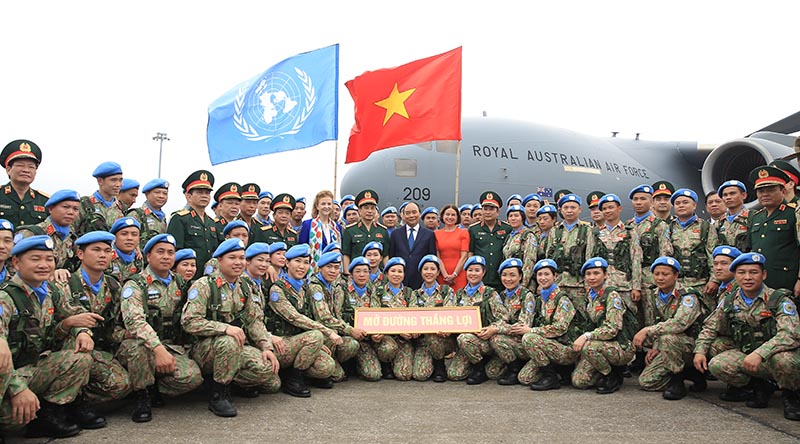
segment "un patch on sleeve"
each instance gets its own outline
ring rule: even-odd
[[[561,306],[564,311],[570,311],[571,307],[570,301],[569,300],[565,298],[562,303]]]
[[[526,305],[526,311],[529,313],[533,313],[534,311],[534,304],[532,301],[528,301]]]
[[[783,313],[789,316],[795,316],[797,313],[796,307],[792,302],[788,301],[784,301],[782,304],[782,309]]]
[[[204,274],[206,275],[210,275],[213,271],[213,266],[211,265],[207,265],[204,270]]]
[[[280,297],[280,293],[276,291],[270,294],[270,301],[275,302],[277,302],[278,301]]]
[[[128,287],[124,289],[122,293],[122,297],[123,299],[127,299],[129,298],[133,295],[134,291],[132,288]]]
[[[689,308],[691,308],[694,306],[695,302],[694,297],[688,295],[684,297],[682,303],[683,305]]]
[[[189,291],[188,296],[187,295],[188,300],[193,300],[197,298],[198,294],[198,290],[193,288]]]
[[[620,298],[619,297],[615,297],[617,298],[614,298],[613,303],[614,308],[619,309],[617,310],[622,310],[622,302]]]
[[[317,292],[312,296],[314,300],[318,302],[321,301],[322,301],[323,297],[322,293],[318,292]]]

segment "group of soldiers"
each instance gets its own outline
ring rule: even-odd
[[[779,162],[754,169],[750,177],[762,210],[745,209],[747,185],[730,179],[716,190],[728,210],[716,221],[696,217],[698,194],[663,181],[634,187],[627,198],[636,215],[626,223],[620,220],[624,201],[617,195],[595,192],[586,197],[593,222],[580,220],[583,198],[563,189],[552,204],[535,193],[503,199],[493,191],[483,192],[479,204],[458,207],[458,221],[470,234],[468,258],[456,273],[465,273],[467,282],[461,289],[440,282],[442,259],[430,253],[419,261],[420,288],[405,287],[406,260],[390,256],[389,233],[409,216],[420,217],[417,204],[378,210],[379,194],[368,189],[333,202],[332,220],[337,224],[325,247],[299,241],[306,202],[284,193],[273,196],[255,184],[225,183],[214,192],[216,218],[206,214],[215,187],[212,173],[201,169],[181,183],[187,206],[167,217],[164,211],[170,183],[157,178],[140,187],[146,202],[133,208],[140,185],[124,177],[121,165],[105,161],[93,171],[99,188],[90,196],[63,189],[48,196],[31,187],[43,154],[32,140],[14,140],[0,152],[0,160],[10,179],[0,196],[0,382],[3,386],[0,423],[5,430],[26,426],[28,436],[67,437],[108,423],[94,408],[99,403],[129,397],[134,401],[132,421],[147,422],[165,399],[208,385],[210,411],[221,417],[237,415],[232,396],[253,397],[282,390],[292,396],[310,397],[309,386],[326,389],[355,375],[373,382],[381,379],[483,382],[492,379],[503,385],[524,384],[537,391],[569,385],[606,394],[618,391],[628,373],[639,372],[639,386],[673,400],[687,396],[686,380],[692,381],[691,390],[705,390],[707,378],[717,378],[728,385],[719,397],[764,409],[774,391],[782,390],[785,418],[800,421],[800,332],[795,301],[800,291],[800,240],[795,192],[800,175],[791,165]],[[438,306],[478,306],[483,325],[477,333],[372,335],[354,325],[355,311],[361,307],[434,307]],[[422,210],[422,221],[433,230],[440,225],[438,209]]]

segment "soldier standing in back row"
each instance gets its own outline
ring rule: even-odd
[[[273,214],[273,221],[271,225],[265,225],[260,227],[254,231],[252,236],[253,242],[263,242],[271,244],[278,242],[283,242],[289,249],[298,243],[298,234],[290,225],[291,214],[295,207],[296,203],[295,198],[289,194],[282,193],[275,196],[271,203],[271,210]]]
[[[196,262],[201,265],[206,263],[211,257],[213,252],[219,244],[216,225],[212,218],[206,214],[205,208],[209,205],[211,190],[213,189],[214,177],[209,171],[199,170],[188,176],[182,185],[187,202],[187,207],[172,214],[167,230],[175,239],[177,249],[192,248],[197,254]],[[199,266],[195,274],[195,279],[203,275],[203,268]]]
[[[41,162],[42,154],[38,146],[29,140],[15,140],[6,145],[0,154],[0,163],[5,169],[10,181],[2,189],[0,193],[0,217],[7,219],[15,226],[37,224],[45,220],[48,214],[45,204],[49,196],[31,187]]]
[[[492,287],[498,291],[503,291],[505,287],[501,285],[498,267],[504,261],[503,249],[506,238],[512,231],[511,226],[498,219],[499,211],[502,204],[502,198],[496,193],[492,191],[487,191],[480,195],[480,202],[482,213],[482,219],[480,223],[473,223],[468,230],[470,237],[469,256],[483,256],[486,260],[486,274],[483,280],[484,284]]]
[[[384,226],[377,222],[377,207],[379,200],[378,194],[372,190],[363,190],[356,197],[355,201],[360,216],[360,220],[354,223],[347,225],[342,234],[342,243],[343,265],[344,269],[349,269],[349,264],[351,259],[359,256],[365,246],[372,241],[380,242],[383,246],[384,261],[390,250],[390,240],[388,232]]]
[[[671,202],[671,198],[676,189],[669,181],[658,181],[652,185],[653,191],[653,212],[655,216],[669,224],[674,218],[671,214],[671,210],[672,206]]]
[[[718,187],[717,193],[722,199],[727,209],[717,226],[718,227],[719,239],[721,244],[735,247],[741,251],[745,252],[750,250],[749,239],[749,231],[751,222],[749,219],[750,213],[748,209],[744,207],[744,202],[747,196],[746,187],[741,181],[735,180],[728,180]]]
[[[222,184],[214,194],[214,199],[218,204],[217,212],[220,216],[214,220],[217,224],[217,231],[219,238],[219,242],[223,242],[225,239],[222,233],[226,225],[237,218],[240,210],[242,199],[239,193],[240,188],[239,184],[232,182]]]
[[[135,218],[140,224],[141,229],[140,236],[140,247],[143,248],[150,239],[156,235],[166,233],[167,229],[167,222],[163,207],[167,203],[169,183],[163,179],[154,179],[147,183],[142,188],[142,192],[145,196],[146,200],[141,207],[129,209],[125,215]]]
[[[100,230],[105,231],[118,219],[124,216],[124,208],[118,197],[123,181],[123,173],[121,167],[117,162],[102,162],[93,172],[93,177],[97,180],[98,188],[91,196],[82,196],[81,201],[81,210],[79,215],[72,227],[76,234],[80,236],[90,231]]]
[[[557,279],[557,283],[560,290],[568,295],[576,309],[584,311],[587,304],[587,296],[581,269],[586,259],[594,248],[594,237],[590,235],[592,227],[589,223],[579,219],[581,208],[581,198],[574,194],[566,194],[557,202],[561,212],[565,219],[552,229],[549,235],[551,237],[549,247],[545,257],[553,259],[556,263],[560,272]]]

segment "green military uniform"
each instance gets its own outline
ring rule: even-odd
[[[271,245],[276,242],[283,242],[290,248],[298,243],[298,233],[292,228],[289,222],[282,232],[274,223],[251,228],[251,233],[253,242],[263,242]],[[273,214],[277,209],[286,209],[293,212],[296,202],[294,197],[286,193],[282,193],[275,196],[270,205]]]
[[[196,261],[198,265],[194,278],[197,279],[203,275],[203,269],[200,265],[205,264],[212,256],[219,243],[219,239],[216,225],[212,218],[204,212],[200,214],[197,210],[187,207],[172,214],[166,231],[176,239],[176,249],[190,248],[194,250],[197,256]],[[203,170],[198,170],[190,175],[183,183],[184,194],[194,189],[213,189],[214,176],[210,172]]]
[[[9,181],[2,189],[0,193],[0,217],[9,220],[14,226],[39,224],[44,221],[49,214],[46,208],[45,204],[50,196],[30,187],[21,197]],[[0,165],[7,168],[17,159],[28,159],[34,161],[38,167],[40,163],[42,155],[40,148],[34,143],[28,140],[15,140],[6,145],[0,154]]]
[[[346,226],[342,235],[342,253],[352,258],[360,256],[363,249],[369,242],[375,241],[383,244],[383,256],[386,257],[389,251],[390,241],[388,230],[381,224],[374,222],[371,227],[368,227],[361,221]]]
[[[232,199],[241,201],[241,195],[239,194],[240,186],[238,183],[230,182],[220,186],[214,194],[214,201],[218,204],[227,199]],[[214,219],[216,226],[216,230],[220,243],[224,241],[225,237],[223,232],[225,226],[232,221],[223,216]]]
[[[503,249],[507,238],[512,230],[510,225],[498,219],[494,227],[490,228],[483,222],[472,224],[468,230],[470,237],[470,243],[469,247],[470,255],[483,256],[486,260],[486,274],[483,281],[487,285],[491,286],[500,292],[503,289],[497,269],[504,259]],[[501,208],[502,203],[502,199],[497,193],[490,191],[486,191],[480,195],[480,206],[491,205]]]

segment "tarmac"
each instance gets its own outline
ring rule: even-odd
[[[800,423],[783,419],[783,403],[777,392],[766,409],[751,409],[740,403],[729,403],[717,399],[725,385],[717,381],[710,382],[707,392],[690,395],[679,401],[663,401],[661,394],[639,390],[635,379],[627,379],[620,392],[600,396],[592,390],[583,391],[568,387],[546,392],[534,392],[523,386],[499,386],[492,380],[478,386],[467,386],[462,382],[405,382],[384,380],[375,383],[352,379],[329,390],[313,389],[311,399],[294,398],[281,393],[252,399],[233,398],[239,413],[236,418],[218,418],[207,410],[207,392],[198,392],[176,399],[167,398],[165,407],[153,410],[153,422],[139,424],[131,422],[132,401],[119,402],[106,411],[109,424],[105,429],[83,431],[75,437],[61,440],[6,438],[9,443],[189,443],[193,444],[298,443],[538,443],[722,443],[758,442],[771,444],[800,442]]]

